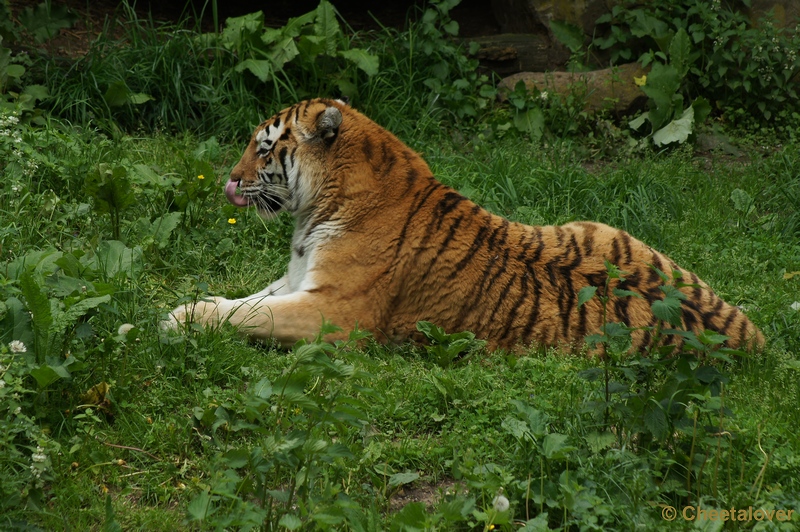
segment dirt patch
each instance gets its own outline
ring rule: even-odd
[[[461,489],[461,487],[455,480],[449,479],[445,479],[437,483],[431,483],[419,482],[415,483],[411,486],[404,487],[389,498],[389,510],[394,513],[398,511],[410,503],[421,502],[428,508],[433,507],[446,493],[452,493]]]

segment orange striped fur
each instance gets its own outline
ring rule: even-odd
[[[587,286],[603,287],[606,279],[605,259],[627,272],[624,282],[614,281],[610,286],[638,292],[643,298],[610,298],[606,319],[636,327],[652,327],[658,323],[650,310],[651,301],[662,298],[661,279],[649,264],[669,275],[679,267],[668,258],[622,231],[600,223],[580,222],[557,226],[525,226],[494,215],[435,179],[424,160],[386,130],[339,100],[316,99],[296,104],[259,125],[225,188],[229,200],[240,207],[255,206],[264,218],[286,209],[294,215],[296,223],[287,275],[251,297],[233,300],[219,298],[173,311],[172,326],[188,318],[207,324],[226,320],[250,336],[275,339],[285,345],[317,335],[323,317],[344,328],[343,336],[356,325],[373,332],[377,340],[394,342],[417,338],[416,322],[427,319],[450,332],[469,330],[488,342],[488,348],[513,348],[530,345],[580,347],[586,335],[598,332],[602,324],[602,305],[596,297],[578,308],[578,291]],[[684,272],[683,281],[697,286],[680,288],[687,298],[682,307],[682,324],[691,331],[714,330],[730,337],[728,347],[751,348],[763,345],[763,335],[736,306],[726,303],[693,273]],[[639,329],[633,333],[633,349],[642,349],[651,342],[651,332]]]

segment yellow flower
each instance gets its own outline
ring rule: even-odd
[[[228,221],[229,224],[236,224],[236,219],[234,218],[229,218]]]
[[[647,77],[648,76],[644,75],[640,77],[638,77],[638,78],[634,76],[633,78],[634,82],[637,86],[642,86],[646,85]]]
[[[205,179],[204,178],[204,175],[201,174],[196,177],[201,180]]]

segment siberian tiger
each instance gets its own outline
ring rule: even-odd
[[[651,302],[664,297],[657,269],[669,276],[679,268],[672,260],[624,232],[600,223],[579,222],[558,226],[528,226],[496,216],[435,179],[424,160],[385,129],[339,100],[315,99],[293,105],[258,126],[224,189],[228,200],[238,207],[254,207],[264,219],[286,210],[296,219],[287,274],[261,291],[241,299],[215,298],[173,310],[168,327],[190,320],[204,324],[227,322],[253,338],[272,338],[285,346],[318,335],[323,318],[345,329],[329,338],[343,337],[355,326],[371,331],[378,340],[392,342],[417,339],[416,324],[421,320],[433,321],[449,332],[468,330],[487,342],[487,347],[513,349],[520,346],[581,346],[586,335],[598,332],[603,324],[603,307],[598,297],[578,306],[578,292],[585,286],[605,287],[607,260],[625,272],[624,281],[614,280],[609,287],[637,292],[641,297],[617,297],[609,292],[605,320],[634,326],[632,349],[642,349],[652,341],[651,330],[658,322],[651,311]],[[763,344],[763,335],[738,308],[725,302],[694,274],[683,271],[683,300],[681,322],[688,331],[714,330],[728,336],[728,347],[755,349]]]

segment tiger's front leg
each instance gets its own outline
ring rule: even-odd
[[[245,335],[259,339],[273,338],[285,347],[290,347],[300,339],[314,339],[319,332],[324,319],[343,326],[354,325],[346,322],[346,316],[336,315],[335,306],[326,301],[320,301],[319,297],[307,292],[296,292],[290,294],[271,296],[258,294],[240,299],[228,299],[216,297],[179,307],[171,313],[166,328],[176,330],[182,324],[193,322],[208,326],[216,326],[224,322],[229,323]],[[326,336],[328,340],[345,339],[345,332]],[[327,315],[324,309],[332,312]]]

